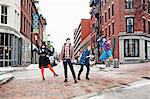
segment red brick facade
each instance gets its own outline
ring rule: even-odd
[[[88,47],[86,46],[90,45],[90,40],[92,29],[91,24],[91,20],[89,19],[81,19],[81,22],[77,29],[75,30],[74,37],[74,50],[75,54],[74,54],[76,59],[77,55],[78,57],[78,52],[80,52],[81,53],[85,47]]]
[[[39,25],[38,23],[39,27],[39,33],[35,34],[33,34],[32,39],[32,40],[35,45],[35,42],[34,35],[38,35],[38,41],[41,45],[41,43],[43,39],[43,25],[47,24],[46,23],[46,20],[38,13],[38,9],[37,8],[33,2],[35,0],[21,0],[21,32],[24,36],[30,40],[31,40],[32,26],[33,25],[32,22],[32,14],[35,13],[39,16]]]
[[[114,52],[114,57],[120,58],[119,57],[120,50],[119,47],[120,44],[119,39],[119,34],[122,33],[126,33],[127,29],[127,23],[126,18],[129,17],[133,17],[134,23],[133,27],[134,27],[133,33],[148,33],[149,31],[148,21],[150,21],[150,14],[147,13],[148,9],[147,4],[148,6],[148,0],[146,0],[145,4],[145,7],[147,7],[145,11],[143,11],[143,6],[140,6],[144,4],[142,4],[141,0],[133,0],[133,7],[130,9],[125,8],[127,7],[127,5],[126,0],[101,0],[101,9],[100,14],[101,12],[100,27],[101,25],[100,29],[102,34],[107,36],[111,38],[110,39],[114,38],[112,37],[116,38],[116,44]],[[143,19],[145,19],[145,32],[143,29]],[[113,26],[114,23],[114,28]]]

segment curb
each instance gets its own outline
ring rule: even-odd
[[[7,83],[11,81],[14,77],[10,74],[6,74],[8,73],[1,75],[0,76],[0,85],[6,84]]]

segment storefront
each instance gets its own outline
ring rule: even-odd
[[[14,66],[20,64],[21,64],[21,39],[13,34],[5,33],[0,32],[0,67],[7,66]]]
[[[119,56],[120,63],[131,63],[142,62],[150,60],[150,36],[142,33],[138,33],[140,34],[131,34],[123,35],[125,34],[120,35],[119,40],[119,50],[120,58]]]

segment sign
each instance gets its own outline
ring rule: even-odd
[[[39,28],[38,23],[39,16],[35,13],[32,15],[33,19],[33,33],[39,33],[38,28]]]

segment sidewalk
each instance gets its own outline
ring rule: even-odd
[[[51,73],[47,68],[45,73],[51,74],[47,76],[45,81],[41,80],[40,70],[29,70],[24,73],[29,73],[25,75],[27,75],[31,76],[30,78],[26,79],[15,79],[8,83],[2,86],[1,86],[0,90],[1,96],[0,94],[0,99],[50,99],[68,99],[72,98],[83,99],[88,99],[86,98],[77,98],[82,96],[86,97],[89,96],[93,96],[102,91],[105,90],[113,88],[129,86],[128,85],[133,82],[138,81],[145,79],[144,77],[150,77],[150,63],[143,63],[141,64],[126,64],[120,65],[120,68],[107,68],[107,71],[100,70],[99,68],[95,67],[91,67],[90,76],[90,80],[86,80],[85,78],[85,74],[86,68],[84,68],[84,70],[81,76],[81,81],[77,81],[79,82],[75,84],[74,85],[72,75],[68,67],[68,71],[69,77],[67,84],[63,82],[64,78],[63,69],[63,65],[61,64],[57,65],[59,66],[54,67],[55,71],[57,72],[59,76],[58,77],[54,77],[52,73]],[[77,74],[80,68],[80,66],[78,65],[74,65],[74,67],[76,74]],[[36,74],[32,76],[33,72],[37,72],[39,74],[39,78],[35,77]],[[19,75],[23,74],[20,71]]]
[[[0,67],[0,85],[7,83],[9,81],[13,78],[12,73],[12,72],[17,71],[24,70],[24,67]]]

